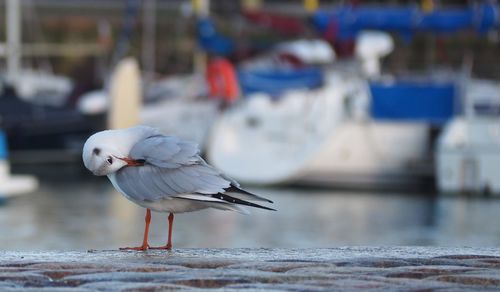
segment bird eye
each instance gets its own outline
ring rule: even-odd
[[[110,157],[108,157],[107,160],[108,163],[111,164],[113,163],[113,159]]]

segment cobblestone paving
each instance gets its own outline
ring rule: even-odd
[[[386,291],[446,291],[469,290],[500,291],[500,249],[397,247],[358,247],[354,248],[310,249],[180,249],[169,252],[154,251],[142,252],[100,251],[76,252],[0,252],[0,291],[96,291],[159,291],[181,289],[188,290],[205,289],[230,291],[245,289],[254,290],[327,291],[336,290],[352,291],[359,290]]]

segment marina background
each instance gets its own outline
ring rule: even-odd
[[[472,105],[472,124],[478,116],[480,121],[471,132],[485,134],[479,138],[480,148],[444,143],[443,155],[466,149],[468,156],[455,165],[450,161],[450,172],[461,168],[459,192],[440,191],[437,179],[438,139],[454,118],[467,117],[466,105],[438,123],[409,120],[379,120],[362,105],[344,98],[331,112],[293,112],[308,107],[294,99],[279,112],[280,97],[287,94],[270,94],[264,103],[251,103],[250,94],[208,99],[205,70],[216,54],[203,46],[200,21],[206,12],[195,10],[206,1],[0,1],[0,23],[8,23],[0,30],[0,40],[8,39],[9,4],[19,3],[23,54],[20,66],[71,79],[71,88],[66,91],[66,78],[60,84],[65,91],[56,118],[37,119],[52,111],[39,105],[40,100],[50,104],[50,96],[22,98],[28,105],[28,119],[14,101],[8,74],[2,75],[1,128],[8,132],[0,141],[0,157],[10,169],[0,171],[6,177],[4,186],[12,182],[7,174],[28,176],[18,177],[20,187],[32,190],[22,195],[10,195],[7,191],[0,197],[0,250],[86,250],[115,248],[133,243],[142,230],[143,211],[116,193],[106,178],[95,178],[84,170],[80,159],[81,144],[90,132],[109,127],[107,110],[112,102],[103,105],[102,100],[112,100],[113,80],[125,92],[117,104],[126,104],[129,92],[131,99],[146,100],[141,107],[166,132],[176,124],[188,125],[180,131],[202,139],[201,145],[209,161],[243,182],[250,190],[274,200],[278,213],[255,212],[250,216],[207,210],[189,216],[180,215],[175,223],[177,247],[306,247],[307,248],[366,245],[498,246],[500,244],[500,203],[495,182],[500,181],[496,167],[489,169],[487,183],[483,185],[482,154],[493,163],[499,154],[500,19],[493,23],[490,30],[478,32],[474,26],[449,35],[429,31],[413,31],[410,38],[395,31],[376,39],[384,42],[389,35],[393,43],[389,53],[380,56],[381,72],[376,77],[367,76],[357,63],[351,65],[353,41],[329,40],[336,57],[326,63],[300,64],[298,68],[320,70],[325,81],[311,86],[305,94],[302,87],[288,91],[313,100],[311,108],[324,108],[315,103],[314,93],[328,101],[330,90],[336,91],[344,79],[361,88],[368,83],[387,84],[401,77],[441,85],[442,79],[456,87],[455,101],[463,99],[461,84],[476,81],[481,92],[492,92],[490,100]],[[313,11],[306,11],[305,1],[210,1],[209,20],[223,37],[235,42],[235,52],[224,56],[239,68],[264,68],[268,74],[280,66],[295,69],[295,60],[287,55],[277,63],[275,57],[283,57],[277,45],[300,40],[315,40],[325,36],[312,25]],[[387,164],[345,166],[349,171],[326,174],[309,170],[318,163],[305,169],[310,172],[307,181],[298,180],[303,171],[287,175],[288,170],[270,168],[292,158],[308,157],[310,149],[299,141],[310,139],[306,129],[297,136],[284,134],[311,116],[325,118],[311,124],[320,126],[325,120],[339,127],[348,122],[346,133],[356,133],[356,127],[378,123],[395,127],[385,131],[371,143],[355,138],[340,148],[339,157],[357,157],[355,150],[360,145],[373,149],[380,145]],[[213,141],[216,132],[208,121],[222,121],[221,116],[236,123],[240,117],[248,127],[238,133],[249,133],[254,125],[279,125],[267,128],[274,137],[289,139],[276,153],[292,153],[283,160],[256,159],[256,167],[245,163],[249,156],[227,159],[223,147]],[[483,8],[499,11],[499,3],[492,1],[318,1],[319,10],[331,11],[352,5],[353,7],[378,7],[382,12],[394,6],[424,14],[455,9],[473,14]],[[275,13],[296,19],[305,26],[300,34],[284,34],[251,22],[246,15],[245,5],[256,5],[266,13]],[[371,186],[394,159],[394,168],[386,172],[388,176],[413,167],[411,174],[419,174],[418,183]],[[415,151],[422,160],[407,167],[396,158],[398,151],[422,145]],[[163,214],[155,214],[152,243],[163,242],[167,224]],[[241,134],[248,149],[271,149],[264,137]],[[128,77],[121,83],[116,69],[122,59],[134,57]],[[2,68],[8,68],[9,45],[2,45]],[[277,174],[276,181],[268,182],[257,176],[264,171]],[[98,92],[87,105],[78,102],[85,93]],[[419,130],[425,139],[397,136]],[[141,69],[142,84],[133,78],[135,65]],[[320,157],[329,166],[340,160]],[[277,154],[257,153],[255,157],[277,157]],[[229,138],[214,139],[227,147]],[[351,110],[338,115],[331,114],[345,108]],[[334,131],[329,128],[316,130],[320,133]],[[173,76],[174,83],[160,83]],[[330,69],[335,78],[324,77]],[[139,124],[141,120],[140,108],[136,108]],[[179,97],[180,103],[166,103]],[[393,145],[379,144],[377,138]],[[125,113],[124,124],[131,122]],[[328,80],[336,80],[329,89]],[[337,138],[331,138],[335,150]],[[243,161],[235,167],[231,161]],[[199,122],[195,117],[207,117]],[[171,122],[178,116],[181,122]]]

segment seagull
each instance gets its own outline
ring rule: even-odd
[[[116,190],[129,200],[146,209],[144,237],[141,246],[120,248],[122,250],[172,249],[172,230],[174,218],[174,214],[195,211],[208,208],[237,211],[243,213],[248,213],[245,206],[275,211],[277,210],[254,203],[254,201],[272,203],[272,201],[243,190],[237,182],[210,165],[200,156],[200,152],[196,144],[173,136],[162,135],[158,129],[145,126],[137,126],[130,128],[97,132],[88,138],[84,145],[82,156],[85,167],[96,176],[107,176]],[[148,243],[148,236],[151,217],[151,211],[168,213],[168,239],[165,246],[155,247],[150,247]]]

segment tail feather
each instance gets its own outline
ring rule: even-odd
[[[225,189],[225,194],[238,199],[252,201],[261,201],[265,202],[272,203],[274,202],[268,199],[254,194],[240,188],[234,185],[231,185],[231,186]]]
[[[241,199],[236,197],[231,196],[226,194],[219,193],[211,196],[214,198],[216,198],[224,201],[229,203],[243,205],[252,207],[259,208],[267,210],[276,211],[276,210],[271,208],[260,205],[250,202]]]
[[[175,198],[183,199],[201,202],[213,208],[225,210],[233,210],[245,214],[250,213],[242,206],[246,206],[275,211],[277,210],[270,208],[240,199],[226,194],[219,193],[217,194],[208,195],[200,194],[183,194],[175,196]]]

